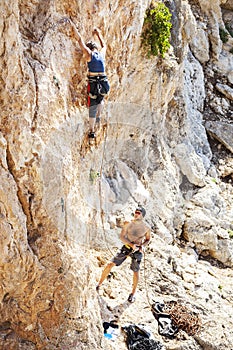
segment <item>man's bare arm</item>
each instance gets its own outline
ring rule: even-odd
[[[151,239],[151,232],[149,229],[146,233],[145,238],[145,242],[144,240],[143,246],[144,246],[148,245]]]
[[[143,250],[144,247],[149,244],[149,243],[151,239],[151,232],[152,231],[148,230],[145,235],[145,240],[141,246],[139,250],[141,250],[139,251]]]

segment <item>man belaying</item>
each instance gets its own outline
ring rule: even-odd
[[[132,291],[129,296],[128,299],[129,302],[135,302],[135,294],[139,279],[139,274],[140,264],[142,259],[143,253],[143,249],[149,242],[151,238],[150,229],[144,222],[143,219],[146,213],[145,209],[139,206],[135,211],[133,220],[123,226],[120,236],[121,240],[124,244],[121,249],[112,259],[106,266],[103,271],[100,279],[96,289],[98,291],[103,282],[107,277],[114,266],[119,266],[125,261],[127,257],[131,257],[131,263],[130,267],[133,272],[133,282]]]
[[[95,138],[95,124],[100,122],[100,118],[103,107],[104,102],[104,98],[108,93],[110,89],[109,83],[105,71],[105,60],[106,46],[103,38],[99,30],[100,29],[93,29],[93,34],[97,36],[101,47],[99,51],[97,44],[92,41],[85,43],[82,37],[72,21],[71,23],[74,35],[76,36],[88,66],[88,85],[87,89],[88,93],[89,120],[90,131],[89,136],[91,138]]]

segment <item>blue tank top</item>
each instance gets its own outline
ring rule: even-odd
[[[102,54],[96,51],[95,51],[91,53],[91,57],[92,57],[90,62],[88,62],[88,68],[90,72],[99,72],[104,73],[105,71],[104,62],[104,58]]]

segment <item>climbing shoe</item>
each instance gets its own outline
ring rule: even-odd
[[[135,302],[136,299],[132,293],[131,293],[128,298],[128,301],[131,303]]]
[[[95,133],[94,132],[90,132],[88,136],[90,137],[88,138],[92,138],[92,139],[96,137]]]

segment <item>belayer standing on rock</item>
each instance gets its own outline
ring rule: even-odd
[[[109,83],[105,71],[105,60],[106,46],[103,38],[99,30],[100,29],[93,29],[93,34],[97,36],[99,40],[101,48],[99,51],[96,43],[92,41],[85,43],[82,37],[77,29],[73,23],[74,22],[70,22],[73,28],[81,49],[87,62],[88,68],[88,96],[89,118],[90,131],[89,136],[91,138],[95,138],[95,124],[100,122],[100,117],[103,107],[104,102],[104,98],[108,93],[110,89]]]
[[[103,282],[107,277],[113,267],[121,265],[125,261],[127,257],[131,257],[131,263],[130,267],[133,272],[133,282],[132,291],[129,296],[128,299],[129,302],[135,302],[135,294],[139,279],[139,274],[140,264],[142,259],[143,253],[142,254],[143,249],[149,242],[151,238],[150,232],[150,228],[144,223],[143,219],[146,213],[145,209],[139,206],[135,211],[134,218],[131,222],[126,224],[122,229],[120,236],[121,240],[124,244],[121,249],[112,259],[103,270],[102,274],[96,289],[98,291]]]

